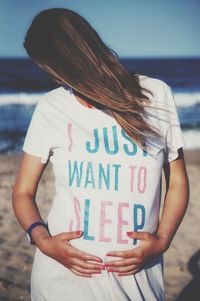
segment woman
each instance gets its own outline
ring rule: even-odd
[[[138,74],[130,75],[119,62],[116,53],[107,47],[96,32],[86,20],[78,14],[68,9],[56,8],[40,12],[34,19],[26,35],[24,46],[31,58],[61,85],[43,96],[35,110],[26,137],[23,148],[24,152],[13,192],[13,205],[17,217],[32,243],[36,245],[36,253],[31,276],[31,297],[33,301],[50,300],[54,301],[75,300],[89,301],[134,300],[164,300],[162,255],[168,248],[186,210],[188,199],[188,181],[182,148],[184,144],[173,96],[170,87],[163,81]],[[53,165],[56,193],[46,223],[43,221],[35,201],[37,186],[49,159]],[[162,214],[159,221],[162,170],[164,170],[167,186]]]

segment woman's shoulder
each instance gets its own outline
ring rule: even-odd
[[[45,94],[46,98],[49,98],[47,99],[51,100],[57,96],[58,97],[63,95],[63,86],[60,86],[58,87],[46,92]],[[69,92],[69,86],[67,90],[67,87],[65,90]]]
[[[39,112],[44,112],[51,111],[51,109],[52,109],[58,106],[58,107],[62,107],[63,95],[63,88],[64,87],[60,86],[56,88],[51,90],[44,93],[39,100],[39,101],[36,106],[36,110],[41,111]],[[66,94],[65,95],[66,97]]]
[[[142,85],[152,90],[157,90],[161,91],[165,90],[168,85],[166,82],[160,79],[153,77],[148,76],[146,75],[140,74],[139,77],[141,85]]]
[[[168,107],[171,102],[172,102],[171,99],[173,98],[172,91],[171,87],[164,81],[160,79],[144,75],[140,75],[140,82],[141,86],[153,93],[151,94],[147,93],[147,95],[149,98],[153,106],[166,107]],[[143,93],[146,94],[146,92]]]

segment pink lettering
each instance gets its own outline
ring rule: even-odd
[[[117,237],[117,243],[122,243],[127,244],[128,242],[128,240],[127,239],[123,239],[122,236],[122,227],[123,225],[127,225],[129,224],[128,221],[124,220],[123,219],[122,212],[124,207],[125,208],[129,208],[129,204],[128,203],[124,203],[120,202],[118,206],[118,220]]]
[[[110,242],[111,240],[111,238],[105,237],[105,224],[112,224],[112,220],[107,218],[106,217],[106,206],[112,206],[113,202],[109,201],[103,201],[101,202],[100,219],[100,226],[99,237],[99,241],[106,242]]]
[[[72,132],[72,123],[68,123],[67,126],[67,131],[69,142],[68,149],[71,153],[72,143],[73,145],[72,134],[71,136]]]
[[[129,166],[130,170],[131,168],[130,181],[130,192],[135,192],[135,190],[140,193],[144,193],[146,189],[147,175],[147,168],[143,166],[139,167],[139,168],[135,166]]]
[[[79,201],[75,196],[74,198],[74,208],[76,219],[77,225],[76,229],[73,229],[73,220],[70,221],[69,226],[69,231],[77,231],[81,229],[80,226],[81,228],[80,215],[80,205]]]
[[[134,188],[135,176],[135,172],[136,166],[129,166],[131,170],[130,186],[130,192],[134,192]]]
[[[144,193],[146,189],[146,184],[147,172],[147,168],[145,167],[140,167],[138,173],[138,190],[140,193]]]

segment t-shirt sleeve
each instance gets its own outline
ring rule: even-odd
[[[174,160],[178,157],[178,149],[184,147],[185,143],[184,142],[183,134],[181,128],[179,119],[176,105],[174,97],[170,86],[166,84],[165,87],[165,101],[166,107],[168,111],[167,113],[168,117],[168,128],[166,134],[166,150],[165,154],[164,163],[168,163]]]
[[[51,152],[51,148],[50,127],[48,121],[48,112],[45,104],[46,100],[45,98],[42,98],[36,106],[26,134],[23,146],[23,151],[34,156],[41,158],[41,163],[45,164],[47,162]]]

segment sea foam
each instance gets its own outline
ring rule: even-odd
[[[38,102],[45,93],[13,93],[11,94],[0,94],[0,105],[21,104],[30,105],[32,105],[37,104]]]
[[[0,94],[0,105],[19,104],[23,104],[30,105],[37,104],[40,99],[45,93],[46,92],[41,92],[43,93],[16,93],[4,94]],[[198,92],[173,92],[176,104],[179,107],[183,107],[194,106],[200,104],[200,92],[196,91]]]

